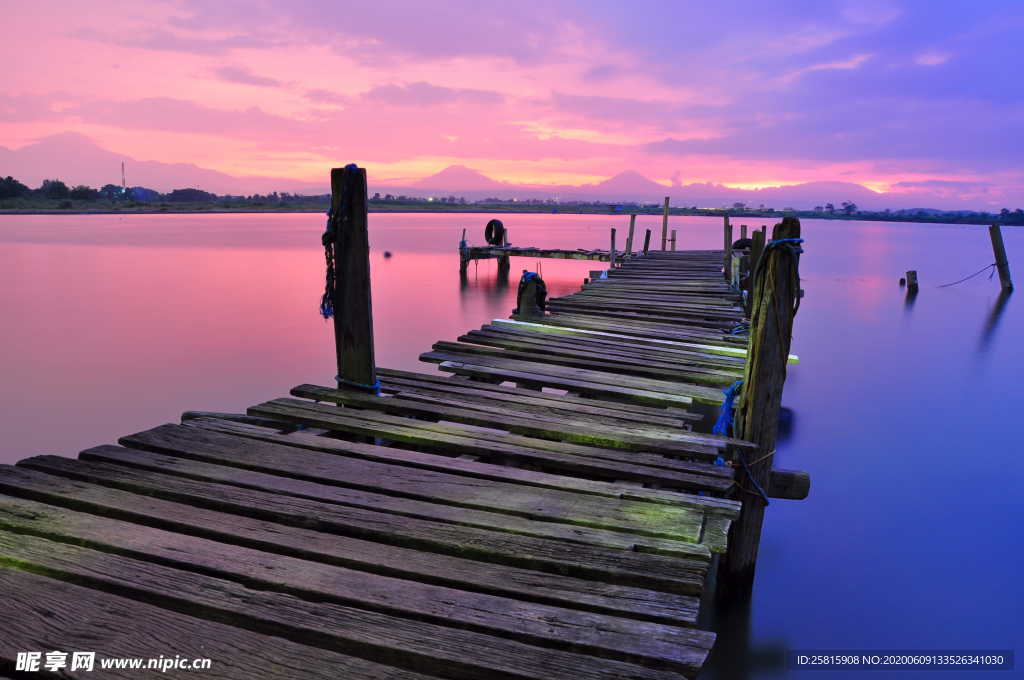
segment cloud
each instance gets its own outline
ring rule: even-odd
[[[215,69],[215,74],[218,79],[229,82],[265,87],[280,87],[284,85],[281,81],[268,77],[255,74],[243,67],[233,66],[223,66]]]
[[[501,103],[504,97],[496,92],[471,89],[443,87],[424,82],[416,82],[410,84],[378,86],[364,93],[362,97],[365,101],[396,106],[431,106],[464,103],[476,105],[492,105]]]

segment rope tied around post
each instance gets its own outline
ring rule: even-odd
[[[733,423],[734,401],[743,383],[743,379],[738,379],[728,387],[722,389],[725,396],[721,409],[715,424],[711,432],[716,435],[728,436]]]
[[[335,380],[341,385],[342,385],[372,392],[377,396],[381,396],[381,382],[378,378],[373,384],[365,384],[345,379],[338,375]]]
[[[324,234],[322,236],[322,242],[325,252],[326,269],[325,280],[325,289],[320,301],[319,310],[322,317],[326,320],[332,318],[334,314],[334,298],[336,275],[335,254],[334,250],[335,234],[332,212],[328,209],[327,216],[327,222]]]
[[[325,320],[334,317],[334,295],[336,287],[336,261],[335,244],[337,236],[333,212],[331,208],[327,212],[327,220],[324,234],[322,236],[322,244],[325,250],[325,262],[326,266],[325,279],[325,289],[320,301],[319,312]],[[349,170],[356,170],[358,166],[349,163],[344,169]],[[344,205],[343,202],[340,206],[339,214],[345,216]]]

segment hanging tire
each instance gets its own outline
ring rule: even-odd
[[[496,246],[500,246],[504,244],[505,230],[502,222],[496,219],[492,219],[487,224],[485,228],[485,239],[488,244]]]

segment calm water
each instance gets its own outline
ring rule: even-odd
[[[783,405],[793,411],[792,426],[779,447],[778,465],[811,471],[811,498],[801,502],[774,501],[768,510],[755,593],[750,611],[731,618],[707,678],[800,677],[774,660],[784,649],[1022,649],[1021,532],[1024,463],[1018,423],[1023,410],[1024,300],[1012,296],[1000,306],[997,283],[982,276],[952,288],[937,288],[993,261],[984,227],[812,221],[805,221],[804,297],[792,345],[803,361],[791,370]],[[328,384],[334,375],[331,327],[315,313],[323,284],[322,215],[0,216],[0,374],[0,463],[43,452],[66,454],[177,418],[184,409],[238,411],[304,382]],[[451,339],[513,309],[514,287],[498,284],[493,260],[471,266],[467,285],[460,284],[456,248],[462,226],[478,244],[488,215],[371,215],[373,294],[378,364],[431,371],[415,357],[438,339]],[[609,226],[619,227],[621,241],[627,220],[605,216],[511,215],[504,218],[514,245],[606,248]],[[719,219],[676,218],[681,248],[713,248],[722,243]],[[575,290],[594,263],[548,260],[539,265],[554,295]],[[1024,285],[1024,232],[1004,229],[1011,265]],[[920,271],[921,291],[911,305],[896,282],[904,270]],[[640,228],[660,229],[660,217],[639,218]],[[858,677],[857,673],[815,672],[808,677]],[[514,260],[512,274],[536,263]],[[926,677],[925,673],[903,672],[898,677]]]

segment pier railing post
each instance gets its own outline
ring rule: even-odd
[[[762,254],[765,242],[765,235],[763,230],[754,230],[751,237],[751,244],[748,257],[748,276],[744,284],[744,288],[747,292],[745,304],[745,310],[747,317],[751,316],[751,312],[753,304],[753,295],[754,273],[757,269],[757,266]]]
[[[996,224],[989,227],[989,231],[995,260],[995,264],[1000,278],[1001,285],[1003,290],[1008,291],[1013,290],[1013,285],[1002,235],[1000,225]]]
[[[651,230],[647,229],[645,232],[644,244],[643,248],[643,252],[646,256],[649,250],[650,241],[651,237]]]
[[[776,443],[782,392],[790,348],[794,315],[799,299],[799,247],[783,240],[800,238],[800,224],[798,218],[786,217],[773,230],[773,241],[766,246],[755,274],[747,356],[742,387],[742,396],[735,415],[735,437],[758,444],[753,452],[736,452],[738,467],[736,480],[743,503],[741,514],[732,524],[728,550],[723,564],[724,578],[732,595],[747,592],[753,582],[766,500],[760,491],[768,489]]]
[[[728,215],[724,215],[724,261],[723,268],[725,279],[731,282],[732,278],[732,226]]]
[[[670,196],[666,196],[664,199],[663,210],[663,216],[661,238],[661,250],[663,251],[667,250],[668,226]]]
[[[365,169],[351,165],[344,167],[331,170],[331,187],[332,191],[329,232],[334,231],[335,283],[333,294],[335,339],[337,364],[337,379],[339,388],[350,387],[376,390],[377,381],[375,369],[369,257],[367,206],[367,186]]]
[[[624,259],[632,258],[633,252],[633,243],[636,215],[637,214],[631,214],[624,255]]]

